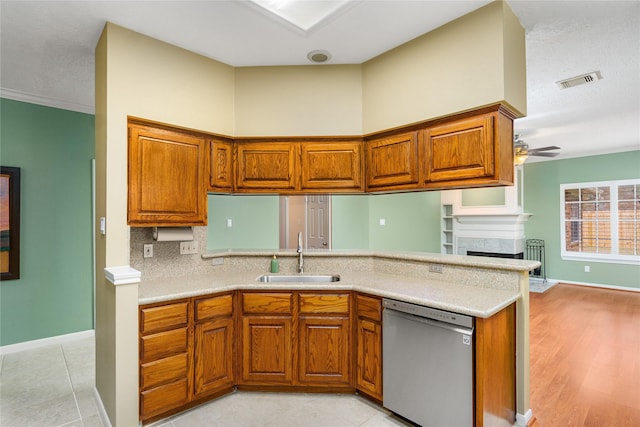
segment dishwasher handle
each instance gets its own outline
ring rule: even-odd
[[[420,316],[399,311],[385,307],[383,311],[383,316],[392,316],[416,322],[441,328],[464,335],[473,335],[474,329],[473,327],[464,327]],[[383,324],[385,321],[383,318]]]

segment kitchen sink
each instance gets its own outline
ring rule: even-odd
[[[336,282],[340,281],[340,275],[334,274],[296,274],[286,275],[269,274],[265,275],[262,275],[257,278],[257,282]]]

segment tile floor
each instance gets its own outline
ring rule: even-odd
[[[0,356],[0,427],[102,427],[93,395],[94,383],[94,340],[92,338]],[[405,427],[410,425],[379,407],[358,396],[321,394],[238,392],[150,425],[154,427],[248,427],[252,426],[305,427]]]

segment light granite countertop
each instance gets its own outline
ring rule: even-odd
[[[378,251],[356,250],[312,250],[304,249],[304,257],[328,258],[333,257],[371,258],[421,262],[463,266],[472,268],[495,269],[507,271],[530,271],[540,266],[540,262],[531,260],[487,257],[404,251]],[[270,257],[275,254],[280,258],[285,257],[297,257],[298,253],[294,250],[220,250],[202,254],[202,259],[209,259],[221,257]]]
[[[139,304],[153,303],[235,290],[351,290],[469,315],[482,318],[488,318],[520,298],[520,292],[515,290],[491,289],[466,285],[461,285],[443,281],[430,280],[380,273],[341,273],[341,281],[328,283],[278,282],[261,283],[256,280],[264,271],[237,273],[222,273],[141,281],[139,288]]]

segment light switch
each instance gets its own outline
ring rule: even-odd
[[[382,218],[380,219],[379,220],[379,225],[384,226],[386,224],[386,220]]]

